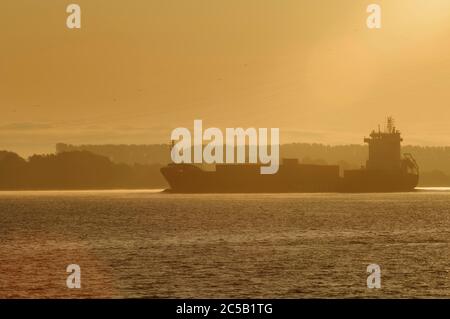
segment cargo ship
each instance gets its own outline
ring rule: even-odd
[[[206,170],[192,164],[179,164],[171,163],[160,170],[170,186],[166,191],[176,193],[285,193],[338,192],[404,192],[413,191],[418,184],[419,174],[418,165],[411,154],[401,154],[401,133],[395,128],[393,118],[388,118],[385,130],[372,131],[369,138],[364,138],[364,142],[368,144],[369,153],[366,165],[359,169],[343,171],[341,177],[339,165],[316,165],[299,163],[298,159],[283,159],[277,173],[272,175],[260,175],[261,164],[215,164],[215,170]]]

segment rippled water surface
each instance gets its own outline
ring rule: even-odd
[[[184,195],[164,194],[154,191],[40,192],[0,192],[0,297],[207,297],[272,297],[276,298],[335,297],[450,297],[450,191],[423,189],[414,193],[402,194],[316,194],[238,195]],[[378,263],[382,271],[382,289],[367,290],[367,264]],[[66,284],[68,264],[80,264],[82,289],[67,289]]]

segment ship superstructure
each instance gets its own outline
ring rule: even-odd
[[[418,165],[411,154],[401,154],[401,143],[403,140],[400,132],[396,128],[392,117],[388,117],[384,130],[378,129],[378,131],[372,131],[369,138],[364,138],[364,142],[368,144],[369,156],[365,167],[357,170],[345,170],[340,191],[357,192],[411,191],[417,186],[419,173]]]

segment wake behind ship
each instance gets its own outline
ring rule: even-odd
[[[283,159],[277,173],[272,175],[260,175],[260,164],[216,164],[215,171],[208,171],[191,164],[171,164],[160,169],[171,188],[166,191],[177,193],[284,193],[307,192],[397,192],[412,191],[418,185],[419,171],[418,166],[411,154],[401,154],[401,133],[394,127],[392,118],[388,118],[385,130],[372,131],[369,138],[365,138],[364,142],[369,145],[369,157],[364,168],[353,170],[345,170],[342,177],[338,165],[320,165],[300,164],[297,159]]]

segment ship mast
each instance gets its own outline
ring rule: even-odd
[[[395,133],[395,122],[393,118],[394,117],[388,116],[390,117],[387,117],[386,129],[386,133],[390,134]]]

